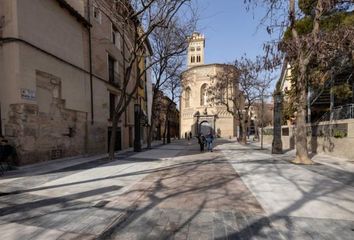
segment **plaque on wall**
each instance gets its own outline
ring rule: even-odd
[[[21,88],[21,98],[26,100],[30,100],[32,101],[36,100],[36,94],[35,90],[28,89],[22,88]]]

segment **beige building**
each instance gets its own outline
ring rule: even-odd
[[[228,112],[224,106],[213,104],[208,93],[210,87],[218,81],[218,79],[214,77],[227,68],[235,68],[232,66],[221,64],[204,64],[204,58],[205,40],[204,36],[198,33],[194,33],[189,39],[188,58],[188,68],[182,75],[182,83],[183,89],[180,101],[180,111],[181,119],[180,134],[183,139],[190,135],[195,136],[200,133],[205,134],[211,131],[216,135],[220,137],[228,138],[236,136],[237,132],[237,122],[234,116]],[[235,86],[230,92],[238,91],[237,86]],[[232,104],[230,107],[233,108]]]
[[[110,16],[103,12],[99,6],[87,5],[87,0],[0,0],[0,103],[1,109],[0,134],[6,137],[16,148],[21,164],[92,153],[107,153],[113,107],[121,90],[120,81],[123,75],[122,48],[116,25],[111,22]],[[116,150],[127,148],[133,143],[134,130],[134,100],[119,123],[116,145]],[[132,74],[133,79],[137,74]]]
[[[156,110],[160,113],[156,121],[156,128],[154,134],[154,139],[157,140],[172,138],[174,139],[179,138],[179,132],[180,114],[176,103],[162,92],[163,91],[158,91],[157,101],[158,105]]]

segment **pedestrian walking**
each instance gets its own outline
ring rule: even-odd
[[[210,131],[209,133],[206,137],[207,148],[209,152],[210,151],[213,152],[213,143],[214,137],[212,133]]]
[[[199,134],[198,138],[197,136],[198,140],[198,144],[200,145],[200,152],[203,152],[204,150],[204,148],[206,140],[205,136],[201,134]]]

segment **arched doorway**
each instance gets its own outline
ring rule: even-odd
[[[199,133],[205,136],[209,134],[209,133],[213,133],[213,130],[211,125],[208,121],[204,121],[200,123]]]

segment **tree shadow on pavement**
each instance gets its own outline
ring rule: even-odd
[[[16,223],[50,229],[66,229],[71,220],[78,219],[76,225],[91,211],[93,219],[97,213],[91,204],[79,199],[102,195],[102,199],[106,199],[105,194],[117,192],[121,186],[100,187],[96,186],[89,191],[60,196],[60,192],[54,195],[61,197],[42,196],[31,194],[38,191],[70,186],[93,182],[118,179],[130,176],[143,175],[144,179],[136,184],[136,188],[132,187],[118,198],[114,204],[114,198],[117,194],[107,201],[113,203],[103,207],[99,210],[105,211],[112,215],[118,215],[127,210],[133,201],[141,203],[135,215],[137,217],[157,208],[168,209],[180,206],[188,205],[186,212],[181,215],[176,224],[171,222],[165,235],[172,235],[183,232],[205,209],[215,208],[220,200],[229,195],[230,202],[245,199],[242,193],[229,193],[232,185],[228,184],[239,177],[229,166],[225,168],[226,160],[215,157],[217,153],[201,153],[194,151],[197,146],[191,145],[185,153],[180,154],[170,161],[167,165],[139,171],[134,170],[130,172],[105,177],[54,185],[20,190],[13,192],[4,192],[0,198],[2,206],[0,217],[3,227],[9,223]],[[76,230],[82,226],[77,226],[72,228],[81,233],[90,233],[94,232],[95,227]],[[225,169],[224,174],[212,175],[217,169]],[[203,176],[208,172],[210,176]],[[46,231],[42,228],[41,234]],[[105,220],[110,218],[105,215]],[[254,203],[246,203],[242,206]]]
[[[213,221],[215,221],[215,212],[226,212],[236,210],[241,212],[250,211],[261,213],[262,211],[261,207],[252,195],[242,183],[239,177],[226,160],[217,154],[211,153],[200,154],[200,158],[191,162],[183,156],[181,156],[173,161],[179,161],[178,165],[173,165],[173,168],[164,169],[163,171],[148,175],[142,182],[152,182],[148,188],[138,186],[126,192],[116,201],[119,202],[135,201],[137,209],[128,219],[123,222],[118,222],[114,227],[114,232],[106,239],[123,239],[129,236],[133,239],[157,239],[168,239],[174,237],[179,237],[183,239],[194,239],[190,235],[198,235],[198,239],[207,239],[215,233],[215,229],[213,229]],[[224,230],[221,230],[220,235],[226,234]]]
[[[58,188],[71,186],[94,182],[127,177],[131,176],[144,175],[179,167],[181,163],[173,163],[166,167],[158,167],[150,169],[138,171],[133,171],[126,173],[117,174],[105,177],[94,177],[91,179],[47,186],[31,187],[31,181],[38,186],[42,177],[42,183],[44,183],[76,173],[80,170],[82,171],[87,170],[110,166],[111,167],[119,166],[123,164],[130,164],[142,161],[147,161],[149,162],[158,161],[162,162],[166,160],[152,159],[148,157],[149,152],[145,152],[147,157],[136,159],[133,154],[132,157],[124,160],[110,161],[106,161],[106,159],[99,159],[95,161],[87,162],[61,169],[49,172],[45,174],[40,174],[37,179],[35,174],[32,181],[30,176],[22,179],[18,179],[12,183],[8,183],[0,184],[0,188],[2,185],[4,189],[10,188],[14,184],[13,190],[5,191],[0,191],[0,196],[15,195],[25,193],[37,192],[38,191]],[[165,155],[167,159],[178,156],[180,157],[185,156],[192,157],[201,154],[197,145],[190,142],[189,144],[184,143],[183,148],[185,150],[177,154],[168,155],[168,148],[167,151],[167,155]],[[188,164],[193,165],[200,162],[190,161],[182,164],[185,166]],[[218,141],[216,146],[226,142],[224,141]]]
[[[354,193],[353,185],[354,181],[353,174],[349,174],[341,178],[339,176],[345,172],[334,169],[329,170],[330,167],[312,166],[297,166],[295,167],[305,169],[298,172],[309,170],[313,174],[310,180],[302,177],[293,172],[283,171],[289,167],[294,166],[286,161],[275,159],[270,155],[260,159],[230,160],[234,162],[236,168],[238,164],[247,165],[247,172],[243,170],[241,176],[247,178],[247,175],[252,175],[258,177],[262,176],[266,178],[272,176],[277,176],[277,178],[286,180],[288,185],[294,187],[299,195],[292,203],[285,206],[276,211],[270,212],[270,214],[261,218],[251,222],[245,227],[225,236],[215,239],[238,239],[247,233],[252,232],[252,236],[259,239],[352,239],[353,235],[351,228],[354,224],[354,209],[350,208],[347,203],[353,203],[353,197],[348,198],[340,191],[345,191]],[[326,211],[326,209],[316,209],[311,216],[303,217],[297,213],[309,204],[313,204],[313,201],[324,203],[325,208],[332,208],[351,216],[351,221],[344,216],[342,220],[335,216],[328,218],[321,217],[321,211]],[[278,203],[274,198],[272,203],[275,207]],[[247,150],[243,153],[250,154]]]

